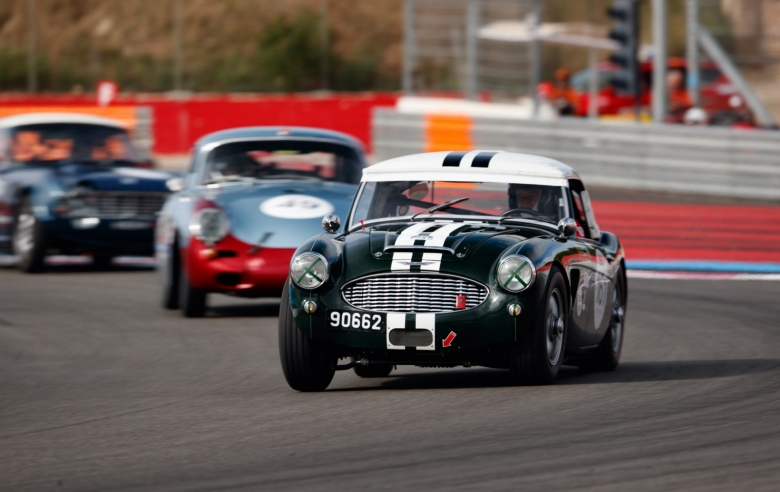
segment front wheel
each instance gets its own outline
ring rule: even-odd
[[[179,308],[180,294],[179,284],[181,279],[180,268],[177,243],[173,243],[171,250],[164,262],[162,276],[162,304],[164,309],[174,310]]]
[[[510,366],[513,381],[517,384],[532,385],[542,385],[551,384],[555,379],[562,363],[568,330],[568,297],[562,273],[556,268],[552,268],[539,311],[536,325],[526,333],[524,339],[515,344],[511,353]]]
[[[36,273],[44,270],[46,247],[45,231],[42,224],[35,216],[29,198],[25,197],[22,201],[16,219],[12,241],[14,254],[19,257],[18,268],[22,271],[28,273]]]
[[[281,303],[278,329],[280,358],[283,372],[286,380],[291,388],[303,392],[312,392],[325,390],[333,379],[335,372],[335,358],[327,355],[319,342],[304,334],[295,324],[289,300],[289,278],[284,287]]]
[[[185,317],[194,318],[205,316],[207,291],[203,289],[197,288],[190,284],[186,271],[186,266],[182,260],[179,266],[179,304]]]

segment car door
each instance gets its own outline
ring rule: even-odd
[[[573,214],[578,226],[578,237],[585,250],[587,258],[583,263],[579,276],[577,290],[574,294],[572,316],[576,323],[583,326],[585,333],[582,342],[582,346],[597,345],[603,337],[609,324],[613,284],[609,276],[610,266],[610,257],[599,243],[600,231],[597,225],[588,193],[581,181],[577,179],[571,179],[569,183],[571,192]]]
[[[579,180],[571,180],[573,206],[578,222],[582,226],[583,243],[587,247],[590,258],[588,265],[587,279],[582,282],[583,290],[583,296],[587,298],[583,303],[583,310],[587,310],[588,324],[586,341],[588,345],[598,344],[605,334],[610,321],[614,281],[610,276],[611,262],[615,259],[600,243],[601,234],[597,223],[588,192]]]

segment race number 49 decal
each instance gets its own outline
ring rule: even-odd
[[[328,323],[331,329],[340,330],[349,330],[379,333],[383,332],[385,328],[385,315],[376,313],[366,313],[345,311],[327,310]]]

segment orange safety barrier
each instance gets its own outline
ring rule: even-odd
[[[135,130],[138,122],[134,106],[112,106],[108,107],[86,106],[0,106],[0,118],[31,113],[75,113],[103,117],[115,120],[127,130],[131,131]]]
[[[425,136],[425,151],[429,152],[453,150],[471,150],[473,146],[471,135],[472,122],[471,117],[442,115],[426,115]]]

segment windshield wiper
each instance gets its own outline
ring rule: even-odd
[[[460,197],[431,207],[425,211],[416,214],[412,216],[410,220],[413,220],[419,215],[426,213],[430,214],[434,212],[448,208],[456,204],[469,200],[469,197]]]

